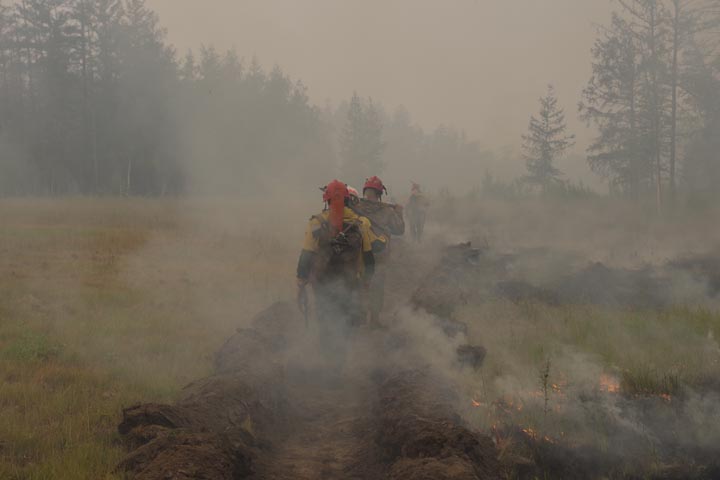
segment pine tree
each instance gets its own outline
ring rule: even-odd
[[[588,150],[588,161],[592,170],[609,179],[611,190],[622,192],[633,198],[638,198],[641,186],[650,180],[652,168],[649,157],[643,153],[647,150],[643,145],[647,138],[646,133],[642,131],[638,119],[639,103],[638,99],[641,82],[640,59],[639,48],[627,22],[614,12],[610,26],[602,31],[592,50],[592,75],[583,93],[583,97],[579,107],[581,118],[596,125],[600,133]]]
[[[198,72],[198,66],[196,62],[194,54],[192,50],[188,50],[185,55],[181,63],[179,71],[181,81],[189,84],[197,80]]]
[[[716,96],[711,94],[710,98],[706,97],[697,83],[700,78],[707,79],[710,64],[714,63],[716,52],[713,43],[717,41],[717,29],[720,24],[718,7],[720,3],[716,0],[667,0],[669,4],[668,21],[670,26],[669,69],[667,82],[671,93],[669,122],[670,126],[669,179],[670,200],[675,201],[678,179],[678,172],[681,162],[685,160],[684,150],[691,147],[686,140],[694,136],[709,117],[707,109],[702,106],[697,110],[693,104],[714,105]],[[704,80],[700,80],[700,84],[707,85]]]
[[[30,101],[29,122],[30,130],[26,139],[39,178],[37,189],[39,193],[58,193],[64,189],[77,190],[79,181],[72,173],[84,167],[75,163],[79,153],[75,149],[75,141],[81,130],[81,120],[77,114],[78,109],[71,104],[74,93],[73,88],[74,61],[79,41],[78,28],[71,16],[71,0],[25,0],[15,5],[15,14],[18,18],[16,37],[23,49]]]
[[[720,64],[717,60],[720,49],[720,1],[716,0],[699,1],[683,6],[684,18],[687,22],[680,42],[682,55],[678,74],[679,96],[683,97],[684,102],[680,104],[687,112],[682,118],[684,143],[681,174],[678,179],[685,190],[694,200],[717,201],[720,181],[720,158],[717,153],[720,148]]]
[[[522,136],[524,154],[528,174],[525,179],[530,183],[539,186],[545,191],[553,184],[558,182],[562,174],[554,165],[556,160],[564,155],[570,147],[574,145],[574,135],[566,135],[566,126],[564,110],[560,108],[553,87],[549,84],[547,94],[539,100],[541,106],[537,117],[531,115],[528,134]]]
[[[638,119],[647,133],[647,141],[644,142],[653,167],[656,207],[660,212],[663,201],[663,175],[666,153],[666,146],[668,135],[668,117],[669,89],[663,80],[668,70],[667,59],[669,51],[669,40],[668,15],[661,0],[619,0],[623,13],[628,19],[628,25],[632,34],[636,40],[636,45],[640,52],[641,86],[638,98],[639,104]]]
[[[670,60],[671,54],[670,16],[661,0],[619,0],[620,9],[613,13],[611,26],[603,30],[593,49],[593,74],[584,92],[580,108],[582,118],[598,125],[599,135],[589,149],[588,161],[593,169],[607,176],[612,186],[636,198],[643,192],[655,191],[655,201],[659,211],[663,201],[664,174],[675,147],[673,142],[676,134],[671,127],[674,116],[671,112]]]

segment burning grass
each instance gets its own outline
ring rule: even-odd
[[[712,478],[703,463],[713,469],[712,442],[706,438],[718,438],[720,427],[713,404],[719,393],[720,350],[714,336],[720,328],[720,315],[701,309],[679,308],[658,311],[622,310],[593,307],[549,306],[537,303],[514,304],[506,301],[494,301],[463,308],[459,316],[470,324],[470,337],[488,346],[488,354],[474,391],[468,398],[468,414],[480,428],[491,430],[509,468],[520,478],[529,478],[543,472],[556,478],[584,478],[591,473],[605,472],[615,478],[649,475],[653,478]],[[550,460],[564,448],[562,468]],[[531,458],[524,469],[518,467],[526,456]],[[671,475],[667,470],[674,466],[683,466]]]

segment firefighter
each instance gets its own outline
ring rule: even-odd
[[[390,247],[391,236],[404,234],[405,227],[401,205],[388,204],[382,201],[383,194],[388,192],[380,177],[374,176],[367,179],[363,188],[363,198],[353,208],[357,214],[369,219],[371,227],[372,250],[377,262],[375,273],[369,288],[367,309],[369,313],[371,327],[380,327],[380,313],[384,304],[384,295],[385,275]]]
[[[321,214],[311,217],[306,231],[304,243],[297,267],[298,302],[307,319],[307,285],[312,284],[315,297],[315,309],[322,345],[332,352],[340,349],[350,327],[364,323],[364,311],[361,300],[363,288],[367,289],[374,272],[375,263],[372,245],[369,220],[358,215],[349,208],[351,197],[346,185],[335,179],[324,188],[323,199],[327,206]]]
[[[348,191],[350,195],[350,203],[351,207],[357,205],[360,201],[360,196],[358,190],[350,186],[348,186]]]
[[[410,225],[411,234],[415,242],[420,243],[422,239],[427,210],[429,206],[429,201],[422,191],[420,185],[414,182],[412,182],[411,194],[406,209],[408,218]]]

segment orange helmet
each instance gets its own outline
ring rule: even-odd
[[[380,178],[376,176],[371,176],[373,177],[367,178],[363,188],[363,193],[367,189],[372,189],[377,191],[381,196],[383,193],[387,193],[387,189]]]
[[[333,234],[337,234],[342,231],[345,205],[350,199],[350,194],[346,184],[337,180],[333,180],[324,188],[323,200],[328,203],[329,211],[329,221]]]
[[[350,199],[350,194],[347,185],[342,182],[338,180],[332,180],[323,190],[323,201],[327,202],[335,198]]]

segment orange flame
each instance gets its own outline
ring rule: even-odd
[[[600,375],[599,384],[600,390],[605,391],[611,393],[620,393],[620,384],[617,378],[616,378],[604,373]]]

